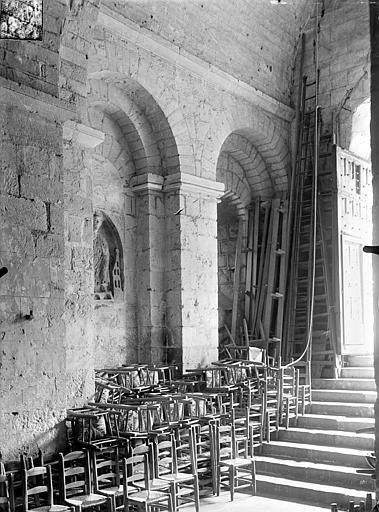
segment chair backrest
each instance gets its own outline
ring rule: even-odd
[[[149,456],[147,452],[142,454],[134,455],[123,459],[123,480],[124,498],[126,503],[129,498],[131,488],[135,488],[140,491],[138,484],[143,482],[145,489],[150,489],[149,466]]]
[[[195,426],[191,425],[176,430],[175,434],[174,443],[175,451],[177,460],[176,464],[179,472],[183,471],[197,474],[196,442],[195,435]]]
[[[210,429],[211,427],[212,449],[214,450],[213,455],[215,462],[218,463],[222,460],[228,459],[232,459],[238,456],[238,452],[235,433],[235,429],[232,421],[222,424],[221,425],[219,419],[211,424]]]
[[[119,487],[123,476],[121,471],[119,457],[119,452],[118,447],[113,447],[110,449],[99,452],[95,450],[92,451],[92,461],[94,484],[94,490],[97,491],[109,487]]]
[[[90,475],[90,470],[89,453],[86,451],[76,451],[66,454],[68,455],[59,454],[59,470],[60,498],[62,502],[71,496],[78,495],[87,495],[91,493],[92,489]]]
[[[177,465],[177,456],[174,436],[171,432],[166,434],[158,435],[154,436],[153,445],[153,475],[157,478],[164,474],[171,473],[176,473],[178,468]]]
[[[23,506],[23,511],[25,512],[41,506],[51,506],[53,503],[53,489],[52,482],[51,467],[49,466],[38,466],[22,470],[22,484]]]
[[[0,462],[0,511],[5,512],[10,512],[11,508],[10,499],[9,487],[9,483],[8,478],[6,474],[4,464]]]

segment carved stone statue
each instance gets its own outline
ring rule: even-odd
[[[95,293],[108,292],[111,288],[110,271],[109,273],[110,257],[109,246],[104,232],[101,228],[105,219],[104,215],[100,212],[95,212],[94,217],[94,239],[93,243],[94,259],[95,289]]]

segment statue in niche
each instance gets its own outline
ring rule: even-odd
[[[94,215],[94,239],[93,243],[94,259],[95,287],[95,294],[99,294],[99,298],[112,298],[111,289],[111,283],[109,267],[110,263],[110,254],[109,247],[105,231],[103,227],[105,218],[103,213],[97,211]]]
[[[124,297],[123,289],[124,281],[122,244],[116,228],[113,223],[107,215],[100,211],[95,211],[93,221],[93,246],[94,268],[94,291],[96,300],[109,300],[122,301]]]

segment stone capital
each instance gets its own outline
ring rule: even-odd
[[[65,141],[70,142],[74,142],[83,147],[91,150],[103,142],[105,137],[104,133],[100,131],[83,124],[71,120],[67,121],[63,124],[63,137]]]
[[[163,176],[151,173],[147,173],[140,175],[136,175],[131,178],[130,185],[134,193],[157,192],[162,192],[164,180]]]
[[[192,193],[205,195],[217,199],[221,198],[224,193],[225,185],[222,183],[203,178],[189,174],[183,173],[178,173],[176,174],[165,177],[164,188],[163,188],[165,192],[177,190],[183,193]]]

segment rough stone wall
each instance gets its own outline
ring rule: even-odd
[[[0,103],[1,115],[0,126],[1,167],[0,172],[2,183],[0,194],[1,228],[0,255],[1,265],[8,268],[8,273],[0,282],[1,319],[0,323],[1,363],[0,393],[3,398],[0,420],[0,450],[5,458],[15,457],[20,449],[38,449],[49,450],[52,439],[56,438],[62,442],[60,423],[66,404],[66,375],[64,305],[63,242],[63,184],[62,161],[62,128],[53,120],[17,107]]]
[[[219,301],[218,306],[219,310],[219,329],[225,324],[230,328],[231,322],[231,313],[233,301],[233,286],[235,259],[236,245],[238,230],[238,219],[230,219],[230,221],[218,222],[218,287]]]
[[[93,367],[111,364],[163,359],[161,343],[171,345],[170,359],[186,367],[207,363],[217,359],[217,201],[223,193],[223,183],[217,183],[216,165],[226,138],[238,130],[243,136],[237,149],[239,178],[236,189],[245,204],[249,198],[243,187],[266,167],[264,180],[257,179],[261,192],[285,189],[289,155],[288,150],[290,109],[285,109],[277,115],[250,102],[248,98],[227,91],[197,73],[128,41],[125,26],[119,32],[96,22],[98,1],[75,1],[61,22],[60,46],[47,52],[38,43],[33,50],[24,42],[21,62],[8,62],[0,78],[0,104],[8,105],[1,123],[2,186],[1,193],[2,224],[1,263],[10,271],[1,281],[1,385],[6,401],[1,418],[0,450],[5,458],[15,457],[20,450],[33,452],[40,446],[46,453],[62,446],[61,428],[66,408],[82,405],[93,393]],[[93,210],[100,207],[113,219],[124,245],[125,283],[124,301],[108,307],[95,308],[93,297]],[[289,89],[278,87],[288,76],[289,45],[278,57],[280,71],[267,91],[285,98]],[[39,76],[39,65],[31,73],[29,65],[36,55],[60,72],[50,81]],[[66,3],[50,1],[46,12],[56,24]],[[6,58],[13,46],[8,40],[0,45]],[[277,70],[273,68],[258,85],[265,86]],[[267,177],[273,175],[273,184],[266,188]],[[237,60],[226,71],[242,66]],[[118,91],[109,96],[111,85]]]
[[[71,39],[63,28],[67,5],[63,0],[45,1],[43,42],[1,40],[0,88],[1,132],[0,138],[1,186],[1,264],[10,270],[0,283],[1,311],[1,364],[0,385],[3,405],[0,422],[0,450],[4,459],[15,458],[20,451],[35,453],[40,447],[46,455],[63,446],[65,441],[62,421],[66,414],[66,407],[81,404],[93,391],[93,374],[89,372],[85,356],[89,351],[92,313],[87,306],[86,288],[89,277],[88,241],[92,238],[87,225],[80,224],[86,217],[86,202],[79,204],[79,197],[67,197],[79,190],[84,194],[86,175],[83,152],[77,147],[74,138],[63,141],[63,124],[79,118],[77,107],[82,105],[75,93],[75,84],[68,75],[69,63],[74,67],[80,50],[64,50],[62,41]],[[81,20],[76,35],[86,42],[88,48],[90,16],[85,21]],[[71,95],[68,102],[59,87],[62,76]],[[58,78],[59,53],[63,51],[67,74],[63,67]],[[97,11],[89,1],[82,5],[85,13]],[[85,69],[85,53],[81,61]]]
[[[49,0],[44,2],[43,17],[43,32],[44,36],[42,41],[25,41],[4,39],[0,40],[0,50],[2,57],[0,60],[0,76],[13,81],[32,87],[37,90],[45,92],[54,96],[58,96],[59,53],[60,41],[63,20],[66,13],[67,6],[65,0]]]
[[[311,2],[299,0],[278,4],[256,0],[248,2],[241,2],[226,0],[197,0],[186,3],[161,0],[123,1],[105,0],[104,4],[117,11],[127,18],[134,21],[142,28],[156,34],[183,50],[202,59],[211,65],[217,67],[271,95],[276,98],[288,102],[289,98],[293,52],[299,33],[299,27],[307,18]]]
[[[345,2],[338,0],[332,4],[327,6],[322,17],[320,12],[319,51],[320,85],[319,103],[322,109],[322,128],[323,134],[332,133],[333,127],[340,146],[348,150],[351,138],[352,116],[359,105],[369,98],[370,92],[370,51],[369,28],[369,6],[365,3]],[[304,74],[308,75],[310,82],[314,76],[314,18],[307,25],[304,67]],[[294,72],[297,80],[299,72]]]

